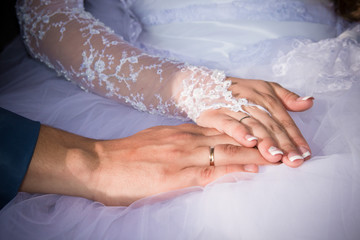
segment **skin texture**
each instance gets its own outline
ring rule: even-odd
[[[233,83],[230,89],[234,96],[240,96],[247,99],[251,102],[264,107],[271,113],[271,116],[265,112],[256,108],[248,107],[244,109],[251,114],[251,118],[247,118],[239,122],[239,120],[247,115],[241,112],[235,113],[226,109],[210,110],[204,111],[197,120],[197,124],[204,127],[211,127],[232,137],[239,143],[244,146],[249,147],[257,146],[263,157],[270,162],[277,162],[281,161],[291,167],[298,167],[306,160],[310,158],[311,153],[310,147],[302,135],[300,131],[290,116],[288,110],[297,112],[304,111],[312,107],[314,98],[302,98],[282,87],[279,84],[260,80],[232,78],[229,78]],[[269,147],[275,147],[283,152],[284,154],[271,155],[269,151]],[[301,157],[306,152],[310,155],[302,159],[294,161],[289,161],[290,157],[297,156]],[[257,137],[259,140],[248,141],[246,137],[250,135]]]
[[[85,77],[82,53],[88,52],[89,45],[97,51],[112,55],[114,63],[123,60],[123,51],[135,51],[137,55],[142,55],[141,51],[124,42],[119,36],[110,34],[110,39],[115,39],[119,43],[106,48],[101,37],[107,36],[107,30],[98,26],[101,31],[87,39],[81,29],[86,29],[96,23],[95,19],[89,20],[91,24],[85,21],[70,20],[71,24],[67,24],[64,33],[51,24],[66,21],[73,18],[73,14],[64,12],[52,15],[47,23],[38,22],[33,19],[28,25],[24,23],[24,29],[31,29],[35,26],[34,32],[49,28],[43,37],[37,37],[28,30],[25,35],[29,36],[28,48],[47,57],[52,65],[62,64],[60,71],[78,72],[71,77],[73,81],[90,91],[104,97],[109,97],[116,101],[124,102],[123,97],[140,96],[141,102],[146,102],[149,106],[159,101],[155,98],[159,94],[163,102],[173,101],[180,104],[179,96],[182,88],[183,80],[189,77],[189,72],[178,69],[179,65],[167,62],[160,73],[169,81],[159,81],[157,72],[152,67],[144,68],[149,70],[138,74],[129,74],[133,68],[137,71],[144,66],[161,65],[159,59],[149,56],[138,58],[138,64],[126,63],[121,70],[121,74],[131,79],[136,75],[136,81],[131,80],[130,86],[116,77],[108,77],[106,85],[99,75],[104,74],[110,76],[118,66],[112,64],[99,74],[94,74],[94,79],[90,80]],[[253,116],[241,122],[238,121],[246,114],[233,112],[225,109],[203,111],[196,121],[199,126],[217,129],[219,132],[227,134],[240,144],[247,147],[257,146],[262,156],[270,162],[277,162],[281,161],[292,167],[299,167],[304,160],[300,149],[305,150],[309,159],[310,148],[286,110],[302,111],[312,107],[312,100],[296,101],[298,96],[273,83],[257,80],[229,78],[233,84],[230,89],[235,97],[246,98],[251,102],[264,107],[271,113],[272,117],[258,109],[245,109]],[[40,16],[48,11],[56,12],[58,8],[72,6],[68,1],[62,1],[45,3],[38,1],[29,2],[29,6]],[[276,149],[277,153],[283,152],[284,154],[269,154],[269,148]],[[248,141],[247,135],[254,135],[258,140]],[[215,81],[209,75],[205,82]],[[108,92],[108,89],[116,89],[116,92]],[[293,162],[288,159],[295,158],[299,160]],[[86,71],[92,71],[90,66]],[[101,59],[97,56],[94,61]]]
[[[193,124],[185,124],[177,126],[161,126],[147,129],[127,138],[103,141],[86,138],[46,126],[42,126],[33,157],[20,189],[22,191],[33,193],[51,193],[78,196],[101,202],[107,205],[128,205],[141,198],[168,191],[193,186],[203,186],[226,174],[233,172],[245,172],[256,173],[259,165],[270,164],[260,154],[257,149],[242,147],[230,137],[225,134],[220,134],[217,130],[199,127]],[[215,146],[215,166],[209,166],[209,146]]]

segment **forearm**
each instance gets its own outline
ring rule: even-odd
[[[89,199],[93,198],[92,194],[91,177],[92,170],[97,167],[98,162],[94,151],[94,140],[89,139],[46,126],[41,126],[37,143],[27,172],[19,190],[32,193],[49,193],[60,194],[84,197]]]
[[[180,114],[180,110],[176,108],[175,96],[181,91],[181,78],[175,79],[181,72],[184,64],[165,59],[151,56],[132,46],[83,9],[83,1],[70,1],[52,0],[47,3],[37,0],[24,2],[20,1],[18,5],[18,16],[25,42],[31,54],[67,78],[86,90],[130,105],[139,110],[155,113],[175,115]]]
[[[247,100],[233,98],[230,91],[228,91],[231,82],[226,80],[225,74],[220,71],[190,65],[168,59],[151,56],[130,45],[84,10],[82,0],[65,1],[57,0],[46,1],[34,0],[19,1],[18,8],[18,15],[25,43],[33,56],[46,63],[68,79],[75,82],[84,89],[109,98],[132,105],[136,109],[164,115],[179,117],[188,117],[195,121],[204,110],[225,107],[236,111],[242,111],[241,106],[246,105]]]

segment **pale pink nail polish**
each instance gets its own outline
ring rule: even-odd
[[[309,99],[314,100],[314,97],[310,96],[305,96],[307,97],[301,97],[296,100],[300,101],[304,101],[309,100]]]
[[[258,138],[254,136],[250,135],[246,135],[245,137],[247,141],[253,141],[258,140]]]
[[[281,150],[274,146],[271,146],[268,150],[269,153],[273,156],[278,155],[282,155],[284,154]]]
[[[300,155],[298,153],[292,152],[288,154],[288,159],[292,162],[299,160],[304,160],[304,158]]]
[[[299,149],[302,154],[302,156],[304,159],[310,156],[311,156],[311,155],[310,151],[306,148],[302,146],[300,146]]]
[[[256,172],[257,170],[257,169],[256,165],[252,164],[248,164],[244,166],[244,170],[247,172]]]

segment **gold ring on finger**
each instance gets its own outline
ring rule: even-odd
[[[215,166],[214,150],[214,147],[209,147],[209,152],[210,150],[209,156],[210,166]]]

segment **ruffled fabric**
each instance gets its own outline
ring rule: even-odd
[[[243,32],[225,27],[222,32],[200,32],[197,24],[187,25],[183,32],[167,32],[169,37],[163,41],[161,28],[167,24],[175,29],[184,11],[171,21],[164,15],[162,22],[151,25],[142,24],[144,29],[137,44],[159,54],[219,68],[234,76],[265,79],[278,82],[300,94],[315,96],[315,106],[307,112],[290,114],[311,146],[313,157],[298,169],[292,169],[284,165],[269,167],[262,167],[259,174],[233,173],[203,188],[195,187],[162,194],[137,201],[129,207],[106,207],[101,204],[80,198],[55,195],[33,195],[21,193],[0,212],[0,235],[8,239],[58,239],[282,239],[357,239],[360,235],[360,184],[360,118],[359,45],[359,25],[350,26],[339,35],[336,23],[342,22],[330,12],[327,4],[320,1],[275,1],[284,4],[282,11],[273,14],[286,23],[292,15],[300,22],[304,32],[316,22],[316,26],[330,31],[323,31],[314,39],[304,36],[291,36],[291,29],[286,29],[277,37],[236,45],[234,39],[244,38]],[[89,137],[107,139],[127,136],[150,126],[182,123],[182,121],[137,111],[81,90],[27,56],[18,38],[0,57],[0,106],[35,120]],[[181,4],[186,7],[191,1],[138,1],[133,4],[139,8],[133,10],[141,21],[155,12],[162,16],[168,11],[175,11]],[[257,11],[250,1],[197,0],[193,11],[204,11],[203,19],[212,19],[213,15],[205,14],[207,8],[213,4],[240,4],[251,17],[251,11]],[[309,9],[319,10],[317,15],[307,16],[311,12],[301,10],[303,16],[287,14],[296,3]],[[177,36],[197,36],[204,34],[200,45],[197,38],[182,38],[187,42],[175,41]],[[257,1],[258,6],[271,7],[267,1]],[[214,44],[217,35],[224,37]],[[265,26],[256,22],[257,30]],[[341,28],[345,28],[347,23],[341,23]],[[266,16],[266,10],[260,7]]]
[[[210,109],[229,108],[233,111],[243,111],[242,106],[255,106],[240,96],[239,99],[233,97],[228,89],[230,85],[222,71],[209,69],[205,67],[192,66],[186,63],[150,55],[131,45],[102,22],[92,16],[89,12],[85,11],[83,1],[79,0],[60,1],[56,0],[33,0],[25,1],[19,0],[16,6],[18,19],[25,45],[32,56],[56,71],[68,80],[77,84],[84,90],[130,105],[137,110],[185,119],[187,117],[195,121],[203,111]],[[122,2],[121,16],[129,17],[123,20],[129,20],[131,11],[126,11],[130,3]],[[105,8],[111,7],[113,2],[110,2]],[[258,109],[265,109],[258,105]],[[125,29],[121,25],[120,30]]]

